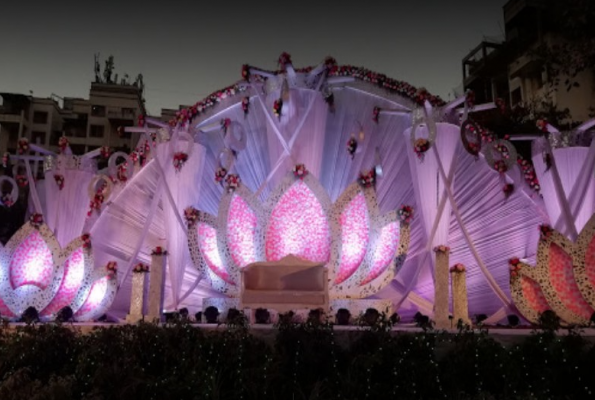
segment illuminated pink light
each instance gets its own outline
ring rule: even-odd
[[[589,319],[593,312],[593,310],[582,296],[574,278],[573,269],[572,257],[556,244],[552,243],[550,247],[549,268],[549,279],[563,305],[577,315],[581,316],[586,319]]]
[[[383,227],[376,247],[374,250],[374,254],[371,268],[369,273],[365,280],[362,283],[362,285],[368,283],[382,274],[389,265],[395,254],[399,241],[399,234],[400,232],[398,222],[393,222]]]
[[[329,225],[321,205],[315,196],[305,183],[297,180],[282,196],[272,212],[266,237],[266,260],[271,261],[278,261],[289,254],[293,254],[301,258],[315,262],[328,262],[330,255],[330,232]]]
[[[231,283],[229,276],[221,259],[220,256],[217,243],[217,231],[212,227],[203,223],[199,223],[198,226],[199,248],[203,256],[208,267],[219,277],[229,283]]]
[[[536,282],[531,279],[521,275],[521,286],[524,298],[525,298],[530,308],[539,313],[546,311],[551,309],[540,287]]]
[[[103,277],[95,282],[90,289],[89,294],[85,302],[81,308],[76,312],[75,317],[89,313],[100,307],[103,300],[105,298],[108,286],[108,277]]]
[[[57,312],[62,308],[71,304],[75,297],[83,281],[85,263],[83,249],[79,248],[73,252],[64,265],[64,271],[65,277],[62,281],[59,289],[55,297],[42,313],[42,315],[50,315]]]
[[[13,317],[15,316],[6,305],[0,297],[0,315],[7,317]]]
[[[26,285],[33,285],[37,286],[43,290],[47,288],[52,280],[53,268],[53,260],[51,252],[43,238],[39,232],[35,231],[28,236],[17,248],[13,254],[11,259],[9,268],[11,285],[13,289]]]
[[[351,276],[358,268],[361,264],[365,256],[369,240],[369,221],[366,202],[363,193],[359,192],[356,197],[350,201],[341,214],[340,219],[342,245],[341,247],[340,264],[335,282],[337,284],[341,283]]]
[[[591,286],[595,288],[595,235],[589,244],[587,248],[585,259],[585,265],[587,278]]]
[[[234,195],[231,201],[227,226],[227,241],[234,263],[240,267],[244,267],[249,264],[257,261],[255,244],[258,221],[256,214],[241,197]]]

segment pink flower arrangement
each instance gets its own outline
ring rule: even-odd
[[[381,109],[378,107],[374,107],[373,112],[373,121],[376,123],[380,122],[379,121],[379,117]]]
[[[29,220],[31,225],[36,228],[38,228],[44,223],[42,214],[38,213],[35,213],[31,215]]]
[[[127,175],[127,162],[121,163],[123,164],[118,165],[117,174],[117,180],[119,180],[121,182],[126,182],[128,178]]]
[[[29,141],[27,138],[22,138],[18,140],[18,154],[21,155],[22,155],[28,152],[30,148]]]
[[[92,214],[94,210],[98,212],[101,210],[101,207],[104,201],[104,196],[103,191],[105,188],[105,184],[103,184],[96,192],[94,197],[92,201],[91,199],[90,206],[90,208],[87,214],[89,218]]]
[[[429,100],[430,96],[429,91],[428,93],[427,89],[422,87],[423,88],[419,88],[416,92],[413,100],[419,105],[424,105],[425,101]]]
[[[327,69],[327,70],[331,71],[335,69],[336,69],[337,65],[336,59],[330,56],[327,56],[324,61],[324,64]]]
[[[62,190],[64,187],[64,182],[65,180],[63,175],[59,174],[55,174],[54,177],[55,181],[58,186],[59,190]]]
[[[303,180],[308,173],[308,172],[304,164],[299,164],[295,166],[294,166],[293,170],[294,176]]]
[[[8,194],[2,194],[4,195],[0,196],[0,200],[5,207],[11,207],[14,203],[11,198],[10,194],[6,193]]]
[[[359,182],[363,187],[367,188],[372,187],[375,185],[376,179],[376,174],[375,169],[368,170],[370,171],[360,173],[359,178]]]
[[[144,127],[146,122],[145,120],[145,116],[142,114],[141,113],[138,117],[137,122],[139,127]]]
[[[173,164],[176,171],[179,172],[185,163],[188,159],[188,154],[187,154],[183,152],[178,152],[174,154],[173,159]]]
[[[247,115],[249,113],[250,99],[250,98],[246,96],[242,100],[242,109],[244,113],[244,115]]]
[[[62,153],[65,153],[66,150],[69,145],[69,143],[68,139],[64,136],[63,136],[59,138],[58,146],[60,149],[61,154]]]
[[[220,122],[221,129],[223,130],[224,134],[228,132],[227,131],[231,123],[231,120],[228,118],[224,118],[226,119],[222,119]]]
[[[460,263],[458,263],[456,264],[450,268],[450,272],[462,273],[466,271],[466,269],[464,265]]]
[[[240,179],[238,175],[236,174],[230,174],[226,177],[225,181],[227,184],[227,189],[229,193],[233,192],[234,190],[238,188],[240,183]]]
[[[123,126],[119,126],[117,129],[117,133],[118,137],[122,138],[124,136],[125,130],[124,132],[124,128]],[[139,122],[139,126],[142,126],[145,124],[141,125],[140,124]]]
[[[106,268],[108,272],[108,277],[109,279],[113,279],[116,277],[118,268],[117,264],[115,261],[111,261],[107,263]]]
[[[349,139],[347,143],[347,149],[352,159],[353,159],[357,149],[358,145],[357,139],[353,137]]]
[[[104,159],[108,159],[112,153],[112,149],[108,146],[102,146],[100,149],[100,156]]]
[[[539,119],[536,121],[536,125],[539,130],[543,132],[548,132],[548,123],[547,119]]]
[[[242,77],[244,80],[249,81],[250,77],[250,67],[248,64],[244,64],[242,67],[242,72],[241,70]]]
[[[522,156],[518,155],[517,162],[521,168],[525,180],[529,185],[532,189],[538,192],[540,189],[539,181],[536,174],[535,170],[531,162],[522,158]]]
[[[450,252],[450,247],[444,245],[441,245],[434,247],[433,251],[437,253],[443,253]]]
[[[159,256],[163,255],[167,255],[168,253],[164,248],[160,246],[156,246],[153,250],[151,254],[154,255],[159,255]],[[198,217],[198,214],[195,215]],[[196,211],[195,209],[194,211]]]
[[[517,258],[513,258],[509,260],[509,264],[510,272],[511,277],[517,277],[522,267],[522,265],[519,259]]]
[[[90,234],[86,233],[81,236],[81,240],[83,241],[83,248],[91,248],[91,243]]]
[[[414,151],[416,154],[418,158],[423,160],[424,154],[429,150],[430,146],[430,144],[428,140],[424,138],[420,138],[415,140]]]
[[[398,211],[397,215],[401,223],[408,224],[412,221],[414,215],[414,211],[413,207],[407,205],[403,205]]]
[[[27,187],[29,183],[28,179],[26,175],[20,175],[20,174],[15,176],[15,180],[18,186],[22,188]]]
[[[273,105],[273,111],[276,116],[280,119],[282,114],[283,100],[280,98],[276,100],[275,101]]]
[[[278,63],[280,67],[281,71],[285,71],[287,65],[292,63],[291,57],[289,53],[285,52],[283,52],[280,56],[278,60]]]
[[[550,238],[553,234],[553,230],[550,225],[545,224],[543,224],[539,226],[540,237],[542,240],[546,240]]]
[[[504,160],[498,160],[494,162],[494,169],[500,173],[505,173],[508,169]]]
[[[145,264],[141,263],[137,263],[133,268],[133,272],[136,273],[145,273],[149,272],[149,266]]]
[[[217,169],[215,173],[215,180],[217,183],[221,183],[224,179],[227,174],[228,171],[225,168],[221,167]]]
[[[199,215],[199,211],[193,208],[194,207],[189,207],[184,210],[184,216],[186,220],[188,226],[190,226],[194,224],[198,219]]]

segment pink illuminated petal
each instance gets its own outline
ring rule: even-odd
[[[551,244],[550,248],[549,267],[549,279],[558,296],[566,308],[570,310],[574,313],[588,320],[594,311],[584,299],[581,294],[577,284],[574,278],[573,269],[572,257],[556,244]]]
[[[9,268],[10,274],[10,282],[13,289],[26,285],[35,285],[42,289],[46,289],[52,280],[53,268],[53,261],[52,254],[45,241],[39,232],[35,231],[28,236],[17,248],[13,254],[11,259]]]
[[[240,267],[244,267],[249,264],[257,261],[256,256],[256,247],[255,243],[258,221],[256,214],[240,196],[234,195],[229,208],[229,214],[227,224],[227,241],[234,263]]]
[[[64,272],[65,276],[55,297],[42,313],[42,315],[51,315],[57,312],[62,308],[71,304],[75,297],[82,283],[84,276],[84,270],[85,264],[83,248],[79,248],[73,252],[64,265]]]
[[[15,316],[6,305],[0,297],[0,315],[4,317],[13,317]]]
[[[217,241],[217,234],[216,229],[207,224],[199,223],[198,225],[199,247],[207,265],[216,275],[227,282],[231,282],[225,267],[220,257]]]
[[[587,278],[591,286],[595,288],[595,235],[587,247],[586,255],[585,260],[585,265]]]
[[[542,313],[547,310],[551,309],[539,285],[534,281],[524,276],[521,276],[521,286],[524,298],[525,298],[529,306],[538,313]]]
[[[76,312],[75,317],[89,313],[100,307],[103,300],[105,298],[108,287],[108,276],[101,278],[94,283],[89,292],[89,294],[85,302],[81,308]]]
[[[383,227],[374,254],[371,268],[368,276],[362,283],[362,285],[368,283],[382,274],[389,265],[395,254],[399,243],[399,233],[400,235],[399,225],[396,221]]]
[[[344,281],[352,275],[361,264],[365,256],[368,245],[369,237],[369,220],[367,207],[364,194],[359,192],[357,196],[349,202],[341,214],[340,219],[342,245],[341,246],[341,259],[335,283],[338,284]]]
[[[314,262],[328,262],[330,255],[330,228],[322,206],[315,196],[305,183],[297,180],[282,196],[272,212],[266,237],[266,260],[271,261],[277,261],[288,255],[293,254],[301,258]]]

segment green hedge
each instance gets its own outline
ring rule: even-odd
[[[98,329],[84,335],[71,328],[52,324],[20,327],[10,332],[5,326],[0,332],[0,400],[25,399],[260,399],[532,399],[549,398],[572,399],[595,398],[595,347],[578,334],[557,336],[551,332],[535,332],[512,347],[504,347],[486,333],[463,330],[457,334],[447,334],[430,331],[418,333],[397,333],[384,330],[364,330],[357,332],[334,331],[332,325],[307,323],[278,325],[276,337],[268,341],[252,335],[243,326],[230,326],[218,332],[204,330],[182,322],[163,326],[148,324],[118,326]]]

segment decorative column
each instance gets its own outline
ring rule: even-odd
[[[450,248],[447,246],[442,245],[434,247],[434,250],[436,254],[435,271],[435,279],[434,314],[435,329],[446,329],[450,328],[449,318],[449,256]]]
[[[148,271],[149,273],[149,266],[144,264],[138,264],[133,268],[130,311],[126,318],[126,322],[131,323],[136,323],[144,319],[143,310],[143,302],[145,282],[145,276]]]
[[[161,247],[156,247],[152,254],[152,258],[150,272],[149,292],[147,316],[147,321],[152,322],[156,320],[160,322],[162,318],[164,295],[164,287],[165,273],[167,258],[167,252]]]
[[[468,312],[468,302],[466,284],[466,270],[464,264],[456,264],[450,269],[452,290],[453,316],[454,323],[458,324],[459,319],[464,324],[471,326],[471,321]]]

